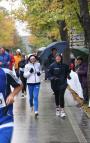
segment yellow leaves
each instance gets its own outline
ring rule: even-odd
[[[34,49],[44,46],[46,46],[50,43],[52,42],[46,37],[38,37],[34,35],[31,35],[29,38],[30,45],[33,45],[33,49],[32,49],[34,52]]]
[[[35,42],[36,40],[37,42],[37,37],[35,35],[31,35],[29,38],[29,42],[33,45]]]
[[[53,28],[52,30],[48,32],[48,37],[52,39],[53,36],[54,39],[58,39],[59,37],[59,29],[57,28]]]
[[[53,0],[49,8],[49,10],[53,11],[57,11],[58,8],[59,10],[61,6],[62,8],[62,4],[59,2],[57,1],[59,0]]]
[[[5,12],[0,11],[0,46],[13,46],[14,45],[14,41],[13,36],[15,32],[14,21],[12,20],[13,19],[8,16],[3,13]]]

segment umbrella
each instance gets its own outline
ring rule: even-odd
[[[67,47],[68,45],[66,41],[61,41],[63,42],[59,41],[58,42],[54,42],[47,46],[45,50],[40,54],[40,60],[42,63],[47,60],[47,59],[51,53],[51,51],[54,47],[55,48],[57,49],[57,53],[61,53],[60,54],[64,52],[64,51]]]
[[[89,53],[89,49],[85,48],[84,48],[74,47],[76,48],[72,48],[71,51],[74,55],[75,57],[79,56],[83,56],[88,57]]]

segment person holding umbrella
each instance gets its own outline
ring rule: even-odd
[[[47,60],[46,60],[44,64],[45,68],[45,80],[47,80],[49,76],[48,72],[49,68],[49,67],[55,60],[56,52],[57,54],[57,49],[56,48],[52,48],[51,50],[51,54],[49,55]]]
[[[64,94],[67,87],[67,77],[70,78],[69,75],[70,71],[69,66],[63,63],[62,62],[62,56],[60,54],[56,54],[55,61],[54,63],[50,65],[49,69],[50,79],[52,82],[52,88],[54,92],[55,96],[56,112],[56,116],[66,117],[64,116],[66,116],[64,108]]]

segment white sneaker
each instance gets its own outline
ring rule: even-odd
[[[61,118],[67,117],[66,116],[66,114],[64,110],[61,110],[60,114]]]
[[[60,116],[60,109],[58,108],[56,108],[56,116]]]
[[[36,119],[39,115],[38,111],[35,111],[35,117]]]

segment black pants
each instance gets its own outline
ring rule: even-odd
[[[61,108],[64,108],[64,97],[65,89],[61,89],[63,90],[54,90],[55,98],[56,107],[58,107],[60,105]]]
[[[15,68],[16,75],[19,79],[19,71],[20,70],[16,69]]]
[[[85,87],[84,86],[83,91],[84,100],[87,102],[89,101],[88,93],[88,89],[89,88]]]
[[[20,78],[23,84],[23,86],[22,93],[26,92],[26,78],[24,78],[23,73],[24,72],[20,72]]]

